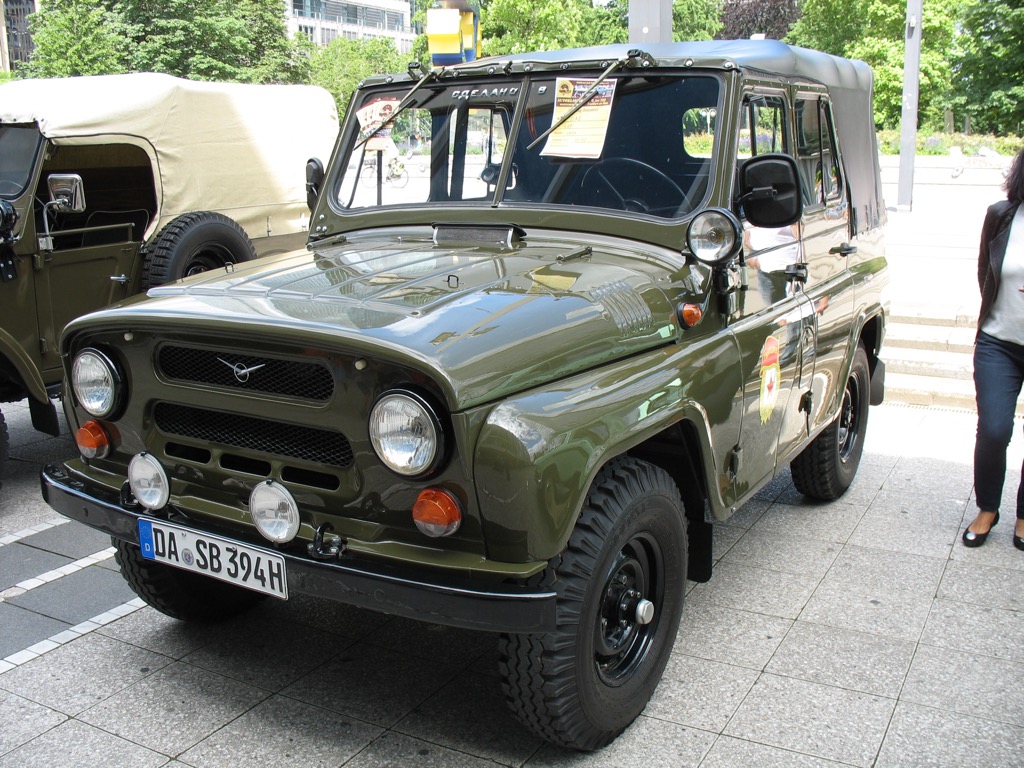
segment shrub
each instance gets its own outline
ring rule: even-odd
[[[1014,156],[1024,145],[1024,138],[1013,136],[998,136],[974,134],[919,133],[917,137],[917,153],[921,155],[948,155],[952,147],[960,147],[964,156],[978,156],[983,148],[1005,156]],[[898,155],[900,147],[900,132],[896,130],[879,130],[877,136],[880,152],[887,155]]]

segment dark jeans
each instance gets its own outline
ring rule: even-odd
[[[974,473],[977,502],[980,511],[999,511],[1006,468],[1006,452],[1013,433],[1016,402],[1024,383],[1024,346],[1001,340],[980,331],[977,338],[974,354],[974,372],[978,417],[978,422],[974,461]],[[1024,482],[1020,483],[1017,496],[1017,518],[1024,519]],[[1024,480],[1024,466],[1022,466],[1022,480]]]

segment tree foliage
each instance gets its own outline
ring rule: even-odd
[[[721,20],[723,25],[722,34],[725,39],[744,39],[756,34],[762,34],[771,39],[782,40],[800,13],[797,0],[726,0],[721,12]]]
[[[843,57],[848,49],[863,33],[869,0],[802,0],[800,16],[784,39],[794,44],[819,50]]]
[[[353,40],[342,38],[337,38],[331,43],[315,52],[311,61],[311,80],[313,84],[321,86],[333,94],[338,105],[339,117],[344,117],[348,104],[360,81],[371,75],[404,71],[409,61],[409,57],[400,55],[392,39]]]
[[[957,37],[954,56],[953,95],[952,104],[957,111],[970,116],[973,128],[1001,134],[1013,133],[1020,135],[1024,119],[1024,58],[1021,51],[1024,46],[1024,4],[1019,0],[971,0],[962,9],[960,33]]]
[[[676,0],[673,4],[673,37],[674,41],[699,40],[712,40],[723,30],[723,24],[721,20],[721,0]]]
[[[18,69],[18,75],[26,77],[65,77],[85,75],[117,73],[125,71],[125,47],[123,39],[117,32],[123,22],[118,14],[91,0],[43,0],[38,12],[29,17],[30,31],[35,47],[30,61]]]
[[[44,0],[40,12],[29,17],[35,49],[23,74],[48,77],[140,71],[155,71],[193,79],[250,82],[301,82],[308,79],[308,53],[300,41],[288,39],[280,0]]]
[[[483,54],[498,55],[536,50],[548,50],[628,42],[628,0],[611,0],[607,4],[596,5],[588,0],[491,0],[482,9]],[[711,39],[722,29],[719,17],[721,0],[675,0],[672,9],[673,39],[677,41]]]
[[[584,33],[584,24],[593,9],[588,0],[492,0],[481,10],[482,51],[484,55],[498,55],[527,52],[537,50],[550,50],[579,45]]]
[[[901,122],[905,41],[906,0],[804,0],[802,17],[792,28],[787,40],[797,44],[864,61],[872,66],[875,76],[875,122],[881,127],[895,127]],[[950,89],[952,73],[948,53],[953,41],[958,0],[925,0],[921,25],[921,46],[918,123],[923,126],[940,127]]]

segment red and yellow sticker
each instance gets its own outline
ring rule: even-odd
[[[772,414],[778,399],[778,394],[781,383],[780,351],[780,341],[772,335],[765,340],[761,355],[760,384],[760,416],[762,423],[767,423]]]

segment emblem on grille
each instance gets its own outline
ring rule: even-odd
[[[234,376],[239,383],[247,383],[250,373],[263,367],[267,364],[260,364],[247,367],[240,363],[232,363],[223,359],[218,357],[217,360],[232,369]]]

